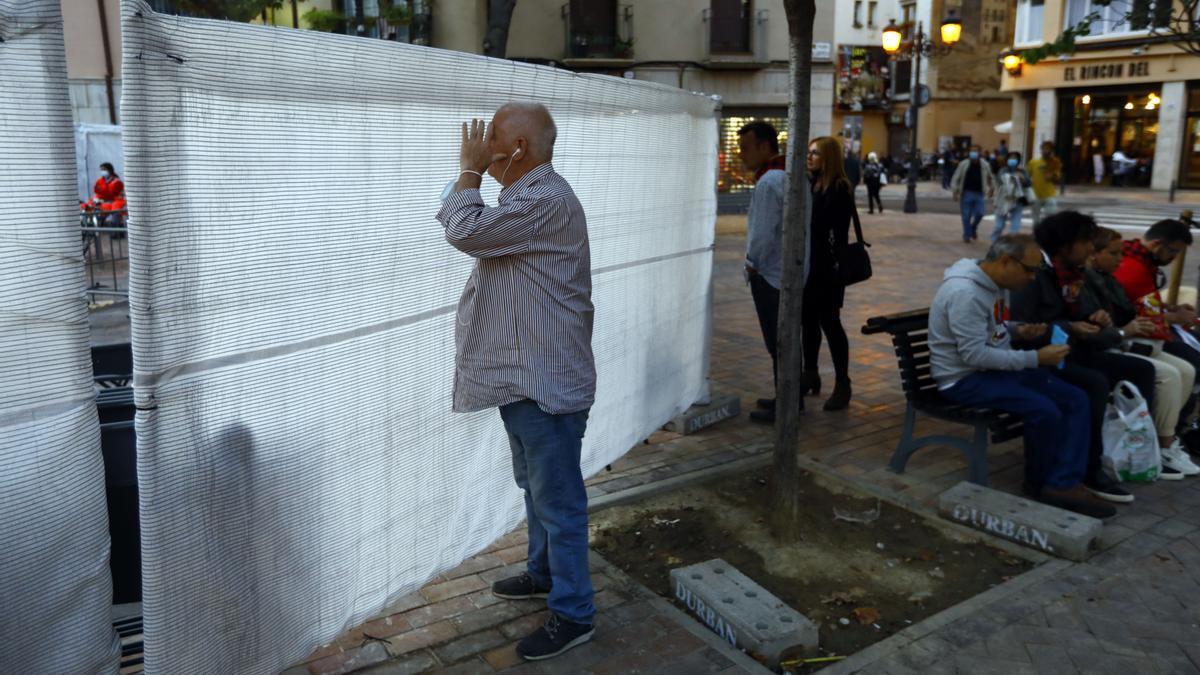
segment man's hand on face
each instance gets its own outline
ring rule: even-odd
[[[1033,341],[1043,336],[1046,332],[1048,328],[1047,324],[1041,323],[1036,324],[1023,324],[1019,325],[1015,328],[1015,332],[1018,339],[1022,341]]]
[[[508,156],[504,153],[492,153],[490,146],[490,141],[494,135],[494,124],[490,129],[483,120],[472,119],[469,129],[467,123],[462,124],[462,141],[460,155],[460,170],[484,173],[492,163],[505,159]]]

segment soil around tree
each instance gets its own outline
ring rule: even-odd
[[[611,563],[687,611],[674,597],[669,570],[720,557],[818,625],[821,656],[850,655],[938,612],[966,600],[1034,567],[1029,561],[981,543],[954,539],[910,512],[803,471],[797,487],[806,506],[800,522],[801,541],[782,545],[769,534],[769,470],[765,468],[716,478],[635,504],[608,508],[592,515],[591,546]],[[811,672],[826,664],[787,668],[793,672]]]

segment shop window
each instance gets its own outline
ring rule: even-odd
[[[1045,0],[1019,0],[1017,7],[1016,20],[1016,31],[1015,44],[1022,44],[1041,43],[1043,39],[1043,29]]]
[[[744,168],[738,156],[738,131],[747,123],[758,120],[766,121],[774,126],[778,132],[779,152],[786,156],[788,133],[788,120],[786,116],[735,116],[722,117],[719,121],[719,144],[718,153],[719,169],[718,192],[738,192],[752,189],[754,185],[753,173]]]

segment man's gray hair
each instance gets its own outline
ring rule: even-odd
[[[985,261],[990,262],[995,262],[1006,256],[1018,261],[1022,260],[1028,247],[1037,247],[1036,239],[1032,235],[1026,234],[1007,234],[998,238],[991,246],[986,254]]]
[[[501,107],[500,111],[509,113],[512,135],[523,136],[530,142],[530,152],[543,162],[552,160],[554,146],[557,136],[556,125],[548,109],[540,103],[526,102],[509,102]]]

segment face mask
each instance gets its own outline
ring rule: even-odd
[[[1016,168],[1018,165],[1019,161],[1016,159],[1008,159],[1007,161],[1007,165],[1011,168]]]
[[[100,172],[102,177],[106,179],[110,178],[111,176],[110,172],[107,170],[103,170]]]
[[[969,159],[973,160],[977,160],[979,157],[979,153],[975,151],[971,151],[968,153]]]

